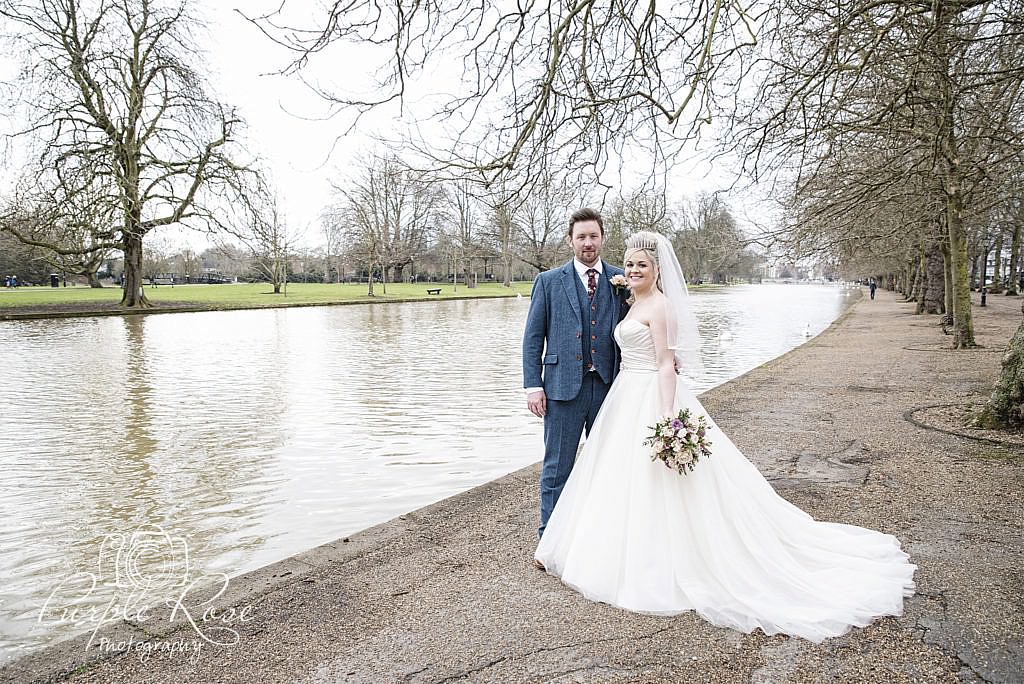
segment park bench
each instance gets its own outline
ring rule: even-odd
[[[429,288],[426,290],[428,295],[439,295],[441,292],[441,288]]]

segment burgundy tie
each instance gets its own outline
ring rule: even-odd
[[[588,297],[593,298],[597,288],[597,270],[590,267],[586,272],[588,279],[587,289],[588,293]]]

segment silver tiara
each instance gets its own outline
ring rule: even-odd
[[[629,237],[626,245],[628,249],[638,249],[653,252],[657,252],[657,241],[655,236],[649,232],[641,231]]]

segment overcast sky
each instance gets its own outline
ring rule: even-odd
[[[331,178],[360,145],[367,146],[369,140],[339,139],[341,122],[324,118],[326,108],[317,96],[296,77],[285,77],[275,74],[287,66],[293,55],[268,39],[232,8],[233,3],[222,0],[197,0],[208,18],[211,37],[209,59],[214,86],[226,102],[239,108],[248,125],[247,138],[254,151],[264,159],[273,176],[289,225],[307,233],[303,242],[317,242],[317,216],[329,198]],[[261,11],[275,8],[280,0],[247,0],[244,12],[254,15]],[[339,75],[343,76],[346,69],[339,69]]]
[[[193,0],[209,30],[207,59],[212,89],[228,104],[237,106],[248,125],[246,142],[270,170],[288,224],[302,235],[301,242],[310,246],[320,242],[319,213],[330,200],[330,181],[343,184],[346,177],[357,175],[357,156],[373,151],[373,129],[393,134],[401,128],[410,126],[410,115],[428,109],[422,106],[437,93],[457,88],[457,77],[437,71],[413,84],[405,122],[397,118],[395,108],[366,117],[357,132],[345,134],[346,120],[325,117],[329,107],[297,77],[276,74],[289,64],[292,54],[266,37],[235,10],[240,4],[249,17],[277,9],[281,0]],[[307,77],[323,83],[366,83],[373,75],[366,73],[367,60],[354,51],[336,51],[327,59],[317,59]],[[728,170],[717,165],[713,172],[707,163],[688,163],[675,173],[670,193],[672,198],[720,188],[729,181]],[[165,233],[161,240],[173,243],[188,242],[193,248],[202,248],[206,240],[190,232],[181,238]],[[305,12],[313,3],[307,1],[290,3],[288,7]],[[311,27],[322,14],[307,14],[303,23]],[[0,72],[11,67],[0,63]],[[636,169],[638,176],[647,170]]]
[[[249,123],[253,143],[271,168],[291,225],[307,232],[305,242],[318,241],[318,214],[330,198],[330,179],[343,182],[346,176],[355,174],[358,155],[375,149],[370,135],[375,131],[393,135],[398,128],[410,126],[410,114],[427,112],[438,93],[450,93],[459,87],[455,59],[451,60],[451,74],[439,68],[409,85],[405,120],[398,118],[396,109],[380,110],[362,120],[358,131],[345,135],[346,119],[322,119],[328,107],[297,76],[260,75],[282,70],[293,55],[262,35],[223,0],[199,0],[216,38],[209,57],[225,99],[241,107]],[[323,84],[337,83],[347,86],[369,82],[373,75],[365,73],[369,60],[356,50],[336,51],[327,58],[314,59],[306,77]],[[714,169],[707,161],[683,163],[674,173],[670,196],[676,197],[725,188],[730,179],[729,170],[718,164]],[[281,0],[247,0],[243,11],[250,16],[278,8]],[[322,14],[292,16],[291,20],[311,27]],[[312,3],[295,1],[285,6],[293,9],[309,7]],[[637,177],[648,174],[647,166],[630,170]],[[733,198],[739,215],[745,212],[739,197]]]

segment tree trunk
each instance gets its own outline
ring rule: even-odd
[[[978,276],[979,246],[980,240],[976,239],[971,241],[968,250],[967,258],[970,264],[969,282],[972,289],[976,286],[974,285],[979,282]]]
[[[940,92],[941,116],[936,137],[938,157],[937,164],[945,202],[945,219],[949,237],[953,287],[953,345],[955,349],[976,347],[971,312],[970,285],[967,246],[967,231],[963,222],[963,197],[961,164],[954,115],[956,105],[951,68],[949,43],[951,35],[949,7],[937,2],[935,14],[936,28],[934,38],[937,42],[937,53],[939,68],[936,73]]]
[[[374,262],[371,256],[367,261],[368,280],[367,278],[368,289],[367,296],[371,297],[375,296],[374,289]]]
[[[907,301],[916,301],[919,297],[922,284],[922,270],[920,266],[920,257],[914,259],[909,265],[909,270],[911,274],[909,281],[909,289],[907,297]]]
[[[1000,229],[998,232],[994,249],[994,261],[993,282],[988,292],[995,294],[1001,293],[1004,285],[1002,252],[1004,244],[1004,230]]]
[[[924,299],[924,312],[931,314],[945,314],[945,272],[943,254],[939,245],[933,243],[925,254],[926,285]]]
[[[271,280],[274,294],[280,294],[282,285],[283,278],[282,275],[284,270],[280,254],[275,247],[272,257],[271,266]]]
[[[120,305],[126,308],[151,308],[151,304],[145,295],[143,287],[143,239],[136,231],[125,229],[123,243],[124,261],[124,286],[122,299]]]
[[[949,198],[948,222],[950,239],[950,247],[953,300],[953,345],[955,349],[970,348],[976,346],[974,338],[973,325],[971,314],[971,304],[966,257],[966,236],[960,215],[961,209],[958,191],[955,196]]]
[[[943,223],[943,229],[939,244],[943,259],[944,293],[944,312],[942,320],[943,331],[948,334],[952,331],[954,302],[953,297],[952,261],[948,236]]]
[[[1019,268],[1021,233],[1021,223],[1014,221],[1013,235],[1011,243],[1011,250],[1009,258],[1009,274],[1007,280],[1005,294],[1009,296],[1016,296],[1018,292]]]
[[[90,288],[103,288],[103,285],[97,277],[95,271],[89,271],[84,275],[86,275],[88,282]]]
[[[903,269],[902,273],[900,289],[905,301],[913,300],[916,271],[914,261],[909,261]]]
[[[1024,426],[1024,323],[1022,323],[1010,341],[1002,360],[1000,376],[987,404],[974,422],[977,426],[993,428],[1010,428],[1019,429]]]
[[[977,287],[979,292],[982,288],[987,286],[988,274],[988,259],[991,252],[991,246],[987,234],[983,239],[982,246],[983,248],[978,261],[979,278]]]
[[[928,289],[927,266],[924,244],[922,243],[919,248],[919,257],[917,271],[917,278],[915,282],[916,294],[916,299],[915,314],[919,315],[925,312],[925,303],[926,293]]]

